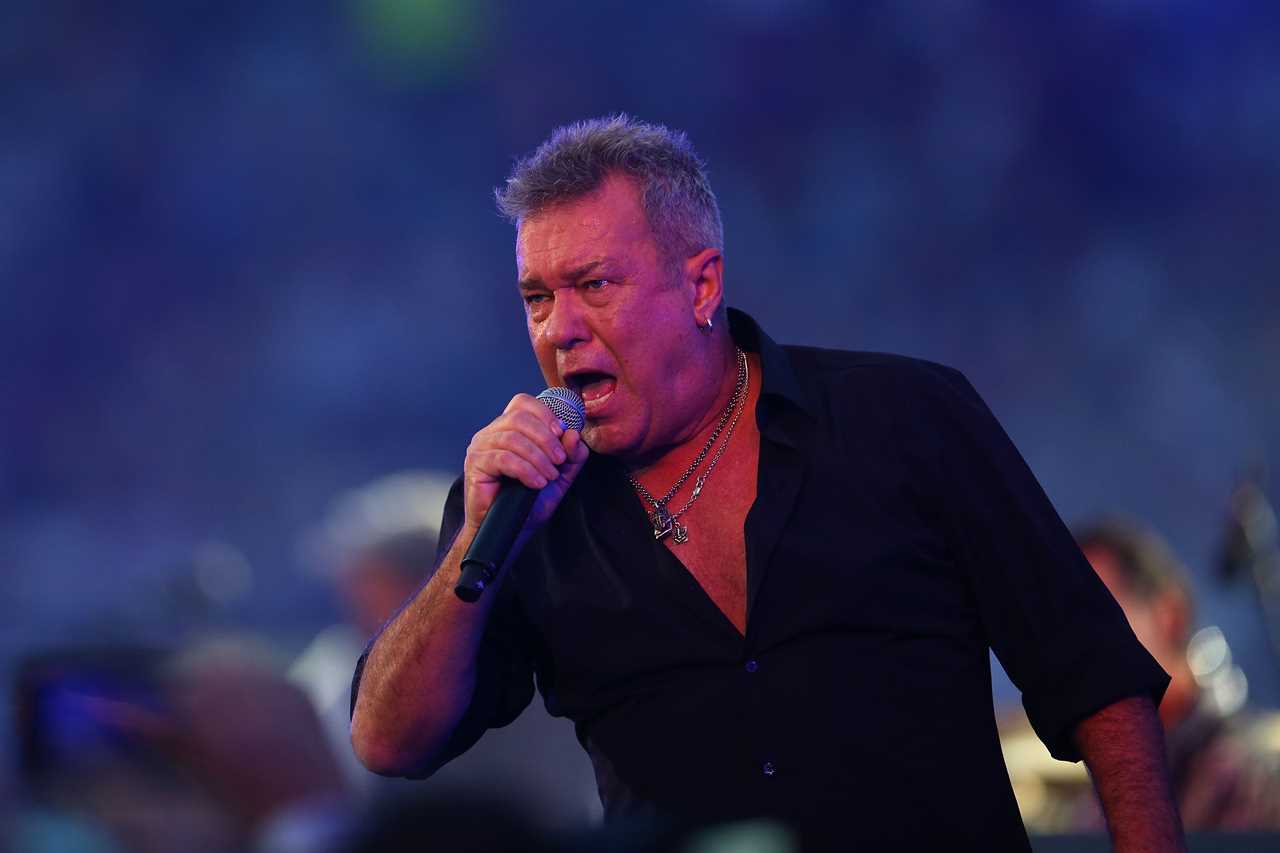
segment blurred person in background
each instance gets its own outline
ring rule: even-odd
[[[427,776],[525,708],[537,684],[551,713],[570,717],[593,763],[608,818],[662,814],[705,823],[771,816],[795,828],[812,848],[1029,850],[999,750],[992,710],[988,647],[997,650],[1053,754],[1091,765],[1118,851],[1184,849],[1164,767],[1164,746],[1154,706],[1168,679],[1137,641],[1009,440],[968,382],[953,369],[904,357],[778,346],[749,315],[725,308],[720,214],[703,167],[684,135],[619,116],[563,127],[513,171],[498,201],[517,226],[517,268],[531,344],[548,385],[569,385],[585,399],[585,429],[569,429],[530,395],[516,395],[503,414],[476,434],[445,508],[441,557],[432,579],[383,630],[357,669],[351,733],[358,756],[379,774]],[[505,477],[540,491],[501,583],[472,604],[454,595],[462,561]],[[803,284],[777,282],[778,298],[805,299]]]
[[[1195,601],[1187,573],[1163,538],[1138,522],[1120,517],[1104,517],[1076,528],[1077,541],[1093,569],[1119,603],[1139,640],[1172,677],[1158,711],[1165,731],[1172,786],[1184,827],[1194,832],[1280,829],[1280,762],[1267,733],[1272,722],[1245,709],[1247,689],[1243,674],[1231,662],[1231,655],[1220,630],[1211,626],[1195,632]],[[1010,714],[1002,721],[1002,740],[1027,825],[1037,832],[1097,831],[1105,826],[1085,772],[1053,761],[1035,740],[1024,715]]]
[[[238,640],[205,641],[175,653],[122,649],[71,649],[32,657],[22,666],[17,685],[23,775],[31,805],[16,833],[16,849],[28,853],[68,849],[68,844],[85,844],[71,849],[206,853],[252,850],[258,853],[328,853],[343,841],[353,815],[347,786],[305,694],[284,678],[275,655],[263,646]]]
[[[390,474],[338,496],[321,525],[307,533],[302,543],[302,562],[320,574],[335,589],[345,620],[322,629],[289,668],[290,677],[310,695],[348,778],[357,790],[368,793],[369,786],[378,780],[356,760],[350,748],[349,730],[351,666],[382,626],[422,584],[434,563],[438,534],[438,522],[451,479],[429,472],[406,471]]]
[[[1166,542],[1154,532],[1126,519],[1106,519],[1078,528],[1077,540],[1091,565],[1124,610],[1137,637],[1172,677],[1159,711],[1166,735],[1172,783],[1183,822],[1188,830],[1248,830],[1280,828],[1280,778],[1273,757],[1260,752],[1250,738],[1247,717],[1241,706],[1243,697],[1233,681],[1215,684],[1197,658],[1197,646],[1202,657],[1207,643],[1223,643],[1220,633],[1211,632],[1194,647],[1191,642],[1196,609],[1187,576]],[[1095,810],[1086,809],[1080,824],[1101,825]]]
[[[356,758],[350,745],[350,695],[352,668],[377,632],[423,584],[435,563],[440,519],[452,478],[436,472],[408,470],[385,475],[337,496],[323,522],[304,536],[302,562],[321,573],[337,592],[346,620],[324,628],[289,667],[290,678],[310,695],[351,788],[365,799],[382,800],[410,798],[468,796],[475,792],[506,801],[507,807],[543,829],[568,829],[597,822],[599,808],[590,771],[565,725],[537,712],[526,714],[428,782],[383,778],[369,772]]]

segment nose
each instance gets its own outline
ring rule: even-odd
[[[542,333],[547,342],[559,350],[568,350],[589,338],[590,332],[576,292],[573,288],[565,288],[557,292],[553,301],[550,314],[543,326]]]

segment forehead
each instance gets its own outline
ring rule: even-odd
[[[1084,555],[1100,578],[1115,598],[1125,598],[1131,594],[1131,590],[1117,556],[1107,547],[1096,545],[1091,545],[1083,549]]]
[[[516,250],[517,268],[522,279],[531,276],[552,276],[565,269],[575,268],[604,256],[633,258],[637,253],[653,248],[652,235],[635,182],[625,176],[609,176],[595,192],[557,204],[533,214],[520,222],[517,233]]]

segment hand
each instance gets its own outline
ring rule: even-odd
[[[501,415],[473,436],[464,462],[464,496],[466,525],[474,533],[479,527],[497,495],[503,478],[517,480],[532,489],[541,490],[522,533],[528,534],[549,520],[589,456],[589,451],[577,430],[565,430],[553,413],[533,396],[518,393],[511,401]]]

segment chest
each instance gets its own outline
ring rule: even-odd
[[[691,508],[681,518],[688,526],[687,542],[655,541],[641,505],[622,467],[602,458],[583,475],[544,535],[535,538],[505,591],[518,595],[520,618],[528,620],[530,643],[542,681],[558,701],[575,696],[575,702],[556,706],[560,714],[581,699],[594,709],[608,697],[599,691],[634,678],[642,686],[657,674],[719,660],[741,665],[741,656],[812,637],[853,632],[866,638],[871,657],[886,655],[888,638],[934,636],[967,650],[974,626],[969,592],[949,561],[944,541],[930,533],[931,523],[917,515],[905,489],[916,477],[889,483],[877,474],[882,448],[869,446],[851,460],[816,440],[789,444],[753,436],[745,460],[725,454]]]
[[[704,483],[698,496],[674,521],[688,534],[684,541],[678,541],[675,534],[664,536],[662,543],[707,596],[741,634],[745,634],[747,609],[747,559],[744,529],[746,518],[757,496],[757,474],[759,455],[759,434],[749,427],[736,435],[732,454],[727,452]],[[691,483],[673,498],[669,506],[673,514],[684,507],[695,486]]]

